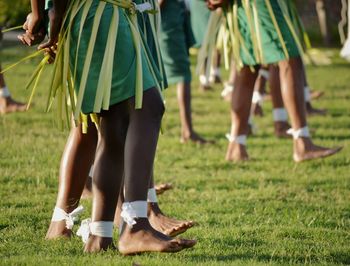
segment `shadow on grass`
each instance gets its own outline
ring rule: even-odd
[[[293,263],[302,264],[316,264],[323,260],[323,262],[341,264],[349,265],[350,261],[350,254],[343,252],[336,252],[332,253],[325,258],[321,258],[317,255],[305,255],[307,256],[299,255],[284,255],[262,254],[257,254],[250,252],[242,254],[216,255],[197,255],[189,256],[187,259],[197,263],[214,261],[215,262],[223,262],[225,263],[237,261],[247,261],[247,266],[252,261],[256,261],[264,263],[276,263],[289,264]]]

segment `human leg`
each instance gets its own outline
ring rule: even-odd
[[[290,135],[286,133],[290,127],[288,120],[288,114],[284,106],[281,90],[281,84],[279,74],[279,68],[275,65],[271,65],[269,68],[270,74],[270,78],[269,78],[271,97],[273,108],[273,115],[275,135],[278,137],[282,137],[290,138]]]
[[[164,109],[159,93],[156,89],[150,89],[144,93],[143,108],[138,110],[134,110],[132,100],[130,103],[130,118],[125,145],[125,176],[124,180],[125,190],[125,201],[123,204],[121,216],[124,222],[121,228],[121,234],[119,240],[119,251],[123,254],[132,254],[149,251],[170,252],[175,252],[180,251],[183,247],[183,243],[178,240],[175,240],[159,232],[152,228],[147,217],[147,194],[153,167],[155,153],[159,134],[160,124]]]
[[[313,144],[307,125],[304,95],[303,87],[304,83],[302,69],[302,62],[300,57],[299,57],[279,62],[280,72],[280,76],[283,99],[289,115],[290,117],[293,130],[294,144],[294,153],[293,157],[296,162],[313,159],[326,157],[334,154],[338,152],[341,148],[334,148],[334,149],[317,146]]]
[[[105,223],[109,226],[112,226],[124,171],[124,149],[129,117],[129,108],[128,101],[124,101],[110,107],[109,111],[103,111],[100,115],[99,137],[96,152],[93,175],[93,198],[92,223]],[[104,250],[113,246],[112,241],[112,235],[105,236],[92,232],[86,244],[85,249],[86,252],[94,252]]]
[[[61,162],[59,178],[59,185],[58,196],[56,202],[56,207],[67,213],[71,213],[74,209],[78,207],[79,201],[88,176],[89,170],[94,158],[97,140],[97,131],[94,124],[89,119],[89,125],[87,134],[82,133],[81,125],[72,129],[68,138]],[[71,229],[66,228],[66,221],[59,219],[55,221],[51,221],[46,237],[48,239],[52,239],[63,236],[67,237],[71,237]]]
[[[231,102],[231,130],[228,147],[226,155],[226,160],[231,161],[239,161],[248,159],[248,155],[246,149],[246,138],[248,131],[248,123],[250,112],[252,96],[254,88],[254,84],[256,79],[257,74],[256,72],[252,72],[250,68],[246,66],[241,69],[237,75],[234,85],[235,89],[233,90]]]
[[[181,125],[181,142],[184,143],[190,141],[203,144],[207,141],[200,136],[194,131],[192,121],[191,98],[191,86],[190,82],[179,82],[177,85],[177,94],[179,109]]]

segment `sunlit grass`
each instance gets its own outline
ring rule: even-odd
[[[259,265],[313,264],[317,265],[350,264],[350,74],[350,65],[336,57],[332,66],[308,67],[310,87],[325,91],[324,97],[314,103],[317,107],[328,108],[329,116],[310,118],[310,126],[315,129],[314,142],[331,146],[345,145],[344,151],[328,159],[299,164],[292,163],[292,146],[290,140],[278,140],[273,135],[271,105],[268,101],[264,107],[266,117],[255,119],[258,130],[255,136],[249,139],[249,152],[253,160],[247,163],[233,164],[224,161],[227,142],[224,136],[229,129],[229,105],[220,100],[220,86],[207,93],[199,93],[197,78],[193,83],[193,116],[196,130],[207,138],[216,140],[216,144],[208,146],[184,145],[179,144],[179,122],[175,87],[166,90],[167,110],[164,122],[165,134],[161,136],[156,160],[155,173],[157,182],[172,182],[176,188],[160,197],[161,206],[166,213],[175,217],[193,219],[199,224],[183,236],[198,239],[198,244],[194,249],[175,254],[149,254],[132,257],[123,257],[116,252],[94,255],[85,255],[82,251],[82,242],[77,237],[70,241],[58,241],[46,242],[44,238],[56,199],[59,162],[68,132],[59,130],[54,120],[54,112],[45,113],[49,68],[34,100],[34,106],[26,113],[0,116],[0,264],[7,265],[32,264],[43,265],[52,264],[75,265],[130,265],[134,262],[143,265],[229,265],[236,264]],[[24,101],[29,97],[30,91],[24,91],[24,87],[39,60],[31,60],[5,75],[14,98]],[[3,66],[11,64],[31,52],[8,43],[1,56]],[[92,202],[82,201],[89,211]]]

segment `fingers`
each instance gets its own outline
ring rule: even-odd
[[[33,40],[31,34],[25,33],[26,34],[19,35],[17,36],[20,41],[25,45],[29,46],[33,46],[32,45]]]
[[[45,37],[45,32],[43,31],[39,31],[39,32],[35,34],[29,33],[31,32],[26,31],[26,33],[17,36],[17,38],[25,45],[31,46],[34,45],[41,43],[44,39]]]
[[[44,49],[49,49],[53,46],[55,46],[55,42],[54,40],[50,38],[47,42],[40,45],[38,47],[39,50]]]

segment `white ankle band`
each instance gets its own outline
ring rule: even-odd
[[[213,76],[220,76],[221,73],[220,68],[216,67],[211,67],[210,71],[210,75]]]
[[[80,227],[77,232],[77,235],[81,237],[83,242],[86,243],[90,235],[98,236],[101,237],[112,238],[113,236],[113,222],[111,221],[101,221],[91,222],[91,218],[90,218],[83,220]]]
[[[234,86],[235,85],[231,84],[226,83],[222,92],[221,91],[221,96],[224,97],[225,97],[231,93],[232,93],[234,89]]]
[[[218,77],[220,77],[220,69],[216,67],[215,68],[211,68],[209,79],[209,82],[213,83],[215,82],[215,78]]]
[[[92,165],[89,172],[89,177],[91,177],[92,179],[93,175],[94,166]]]
[[[260,69],[259,71],[259,75],[263,77],[264,79],[268,80],[269,78],[269,71],[264,69]]]
[[[121,216],[126,223],[131,227],[135,224],[136,224],[135,218],[147,218],[147,201],[136,201],[132,202],[124,202],[122,206],[122,209]]]
[[[0,88],[0,97],[2,97],[6,98],[11,96],[9,89],[5,86],[6,87]]]
[[[253,92],[252,103],[254,104],[258,104],[262,105],[263,103],[263,96],[260,92],[256,91]]]
[[[206,75],[202,74],[201,74],[199,78],[199,80],[201,84],[201,85],[208,86],[210,84],[209,80]]]
[[[150,188],[152,189],[148,189],[148,192],[147,201],[151,203],[155,203],[158,202],[158,201],[155,188]]]
[[[310,88],[307,86],[305,86],[304,89],[304,98],[305,102],[309,102],[311,101],[311,97]]]
[[[66,224],[66,228],[71,230],[73,228],[74,224],[74,222],[78,220],[78,217],[84,210],[83,206],[79,206],[70,213],[67,213],[62,209],[58,207],[56,207],[54,208],[54,212],[51,221],[52,221],[56,222],[65,220]]]
[[[288,114],[285,108],[277,108],[273,109],[273,118],[274,122],[283,122],[288,121]]]
[[[287,131],[287,135],[288,134],[292,135],[294,139],[297,139],[303,137],[309,138],[310,136],[310,132],[308,127],[306,125],[306,127],[295,130],[292,128]]]
[[[227,133],[226,135],[226,139],[227,138],[229,142],[235,142],[242,145],[246,146],[247,137],[246,135],[232,136],[231,134]]]
[[[91,234],[97,236],[101,237],[112,238],[113,236],[113,221],[96,221],[98,222],[93,222],[90,224],[90,228]]]

